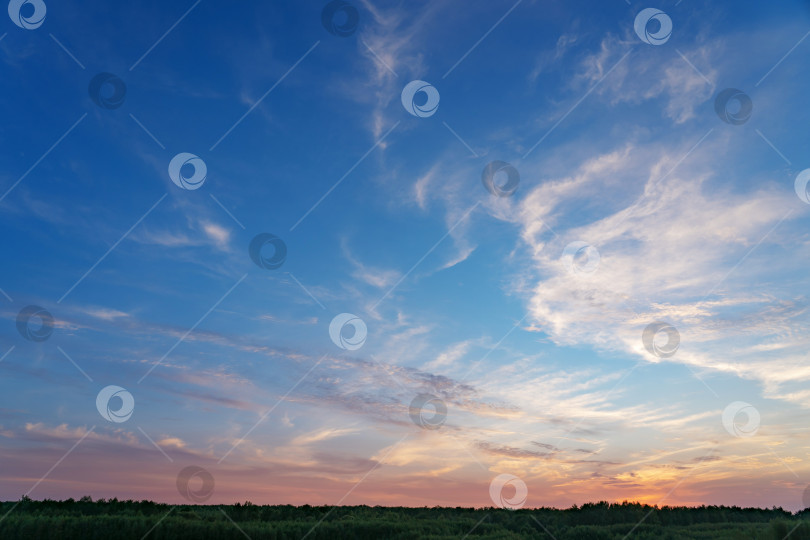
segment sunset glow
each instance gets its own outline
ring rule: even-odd
[[[385,2],[215,2],[57,3],[50,0],[46,15],[29,1],[0,28],[3,65],[2,133],[0,311],[0,500],[91,497],[201,503],[563,508],[595,501],[636,501],[653,505],[737,505],[800,510],[810,478],[810,355],[807,264],[810,256],[810,110],[807,106],[810,9],[806,3],[666,2],[652,7],[627,1]]]

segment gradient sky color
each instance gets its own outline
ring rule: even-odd
[[[528,486],[527,506],[568,506],[596,500],[799,507],[810,479],[808,289],[810,207],[793,191],[796,174],[809,167],[810,7],[806,1],[758,2],[663,1],[656,5],[674,22],[671,38],[662,45],[647,45],[634,32],[634,18],[646,5],[634,1],[354,2],[360,25],[347,38],[330,34],[320,22],[325,2],[202,2],[48,3],[45,23],[29,31],[6,19],[0,28],[2,64],[0,214],[2,233],[0,356],[0,499],[110,497],[185,502],[176,488],[177,473],[188,464],[203,467],[216,479],[211,503],[491,506],[489,484],[498,474],[514,474]],[[134,396],[135,412],[123,423],[108,422],[96,409],[96,395],[107,385],[120,385]],[[409,114],[401,103],[401,90],[414,79],[429,82],[441,95],[437,112],[423,119]],[[168,177],[169,161],[183,151],[204,159],[208,173],[203,187],[188,192]],[[288,246],[287,259],[279,269],[260,269],[247,254],[250,241],[259,233],[274,233]],[[340,313],[355,313],[369,329],[362,348],[342,351],[329,337],[329,322]],[[715,112],[715,97],[726,88],[738,88],[752,98],[753,114],[742,126],[724,123]],[[54,334],[44,342],[27,341],[14,324],[27,305],[44,306],[55,318]],[[662,359],[646,351],[641,332],[653,321],[670,322],[681,336],[677,353]],[[512,197],[495,197],[482,186],[482,169],[497,159],[511,164],[521,176]],[[409,417],[409,404],[419,394],[431,394],[447,405],[446,422],[438,429],[421,429]],[[90,80],[105,71],[127,84],[123,105],[114,109],[99,107],[88,96]],[[736,437],[723,427],[722,412],[735,401],[751,404],[761,419],[754,437]],[[600,263],[593,272],[571,272],[562,259],[565,247],[580,240],[597,249]]]

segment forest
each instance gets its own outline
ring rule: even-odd
[[[537,538],[555,540],[686,539],[718,539],[797,540],[810,539],[810,508],[794,514],[777,507],[769,509],[717,506],[683,507],[660,507],[628,502],[618,503],[597,502],[563,509],[546,508],[511,510],[492,508],[405,507],[256,505],[249,502],[226,505],[173,505],[148,501],[93,500],[87,496],[78,499],[34,501],[26,496],[19,500],[0,503],[0,538],[5,540],[30,539],[101,540],[158,539],[264,539],[283,540],[351,538],[364,539],[433,539],[466,538],[480,540]]]

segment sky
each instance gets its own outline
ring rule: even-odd
[[[13,0],[1,28],[0,243],[5,263],[0,266],[0,500],[82,497],[214,503],[562,507],[598,500],[674,505],[810,506],[810,374],[807,260],[810,253],[808,179],[810,5],[803,1],[764,2],[507,0],[491,2],[345,1],[69,3]]]

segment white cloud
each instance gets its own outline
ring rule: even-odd
[[[766,283],[772,270],[765,255],[791,233],[786,221],[796,204],[790,192],[765,183],[747,192],[719,191],[715,185],[707,186],[716,176],[714,155],[723,155],[727,141],[708,140],[673,171],[684,151],[683,147],[665,149],[653,144],[614,151],[588,160],[569,177],[547,181],[532,189],[515,212],[501,216],[518,222],[533,265],[534,284],[528,296],[534,330],[545,332],[557,345],[589,344],[599,349],[627,352],[656,361],[644,348],[640,334],[647,324],[660,319],[674,324],[681,334],[681,347],[672,361],[757,380],[773,390],[781,381],[810,379],[810,371],[794,365],[795,359],[784,357],[763,361],[756,350],[740,351],[733,345],[737,339],[759,343],[777,338],[773,351],[792,350],[800,341],[803,306],[774,297],[778,285],[749,290],[748,283]],[[601,258],[596,272],[573,274],[560,260],[564,246],[578,239],[597,247]],[[600,193],[612,192],[611,207],[601,217],[571,216],[571,209]],[[646,180],[640,195],[627,172],[646,171]],[[617,177],[631,180],[622,186],[616,184]],[[553,224],[557,237],[543,224]]]
[[[220,249],[226,249],[230,239],[230,231],[222,226],[212,222],[202,222],[201,225],[205,233],[212,242]]]
[[[558,39],[555,47],[553,51],[544,51],[539,54],[535,65],[527,77],[530,82],[535,82],[539,76],[551,68],[569,52],[578,39],[577,33],[563,33]]]
[[[456,362],[465,356],[468,352],[473,344],[481,340],[466,340],[461,342],[454,344],[444,351],[437,355],[435,359],[425,364],[422,368],[426,371],[433,372],[445,370],[446,368],[455,367]]]
[[[663,112],[678,125],[695,117],[695,109],[714,96],[718,73],[709,61],[722,55],[723,42],[717,40],[682,50],[683,57],[676,53],[663,57],[657,48],[635,48],[625,60],[619,61],[633,44],[610,35],[602,41],[599,51],[585,57],[581,62],[579,71],[572,83],[577,89],[594,86],[599,81],[596,93],[607,97],[613,105],[625,102],[634,103],[660,98],[666,100]],[[609,76],[604,76],[615,66]]]
[[[385,111],[391,102],[398,99],[403,85],[402,81],[406,81],[423,76],[428,70],[424,62],[420,36],[424,34],[431,23],[436,20],[436,12],[443,7],[436,2],[413,10],[410,5],[397,6],[387,6],[385,10],[379,9],[373,2],[363,0],[364,9],[373,17],[373,24],[365,24],[359,33],[357,45],[358,51],[365,59],[367,63],[363,81],[353,81],[345,86],[345,92],[350,98],[372,105],[370,128],[375,141],[394,124],[394,120],[388,118]],[[363,88],[358,92],[358,84]],[[384,142],[381,147],[386,148]]]
[[[415,199],[420,209],[425,210],[427,206],[428,200],[429,190],[437,174],[440,165],[437,163],[427,172],[418,178],[414,184],[413,190]]]
[[[169,247],[183,247],[199,245],[199,242],[194,240],[186,234],[172,231],[154,231],[144,226],[143,231],[138,231],[131,235],[132,239],[140,243],[164,246]]]
[[[345,428],[343,429],[331,428],[321,429],[302,434],[296,437],[291,441],[291,445],[296,446],[303,446],[348,435],[359,432],[359,428]]]
[[[343,240],[342,245],[343,254],[350,263],[354,269],[351,275],[355,278],[367,284],[377,288],[389,288],[399,279],[401,274],[397,270],[384,269],[367,265],[358,260],[350,251],[348,247],[347,241]]]
[[[116,319],[130,317],[130,314],[118,310],[98,307],[91,307],[84,310],[85,313],[96,318],[107,321],[112,321]]]

